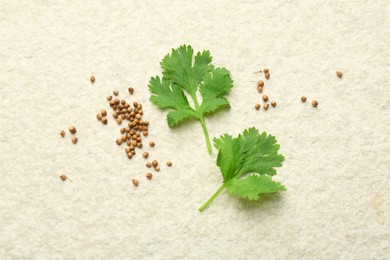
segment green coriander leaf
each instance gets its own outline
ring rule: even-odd
[[[167,116],[168,126],[172,127],[181,121],[187,118],[197,118],[197,113],[190,106],[188,102],[187,98],[181,88],[176,85],[171,85],[169,81],[163,78],[161,80],[158,76],[151,79],[149,83],[149,89],[154,95],[151,96],[150,101],[162,108],[169,108],[174,110],[169,112]]]
[[[211,64],[212,58],[209,51],[198,52],[194,57],[194,51],[191,46],[183,45],[176,49],[173,49],[171,54],[167,54],[160,63],[163,75],[162,80],[158,77],[152,78],[149,83],[149,88],[152,93],[150,100],[161,108],[166,108],[171,110],[167,116],[168,124],[171,128],[176,125],[181,121],[188,118],[193,118],[199,120],[205,135],[208,150],[211,155],[211,145],[209,136],[205,121],[205,115],[221,108],[230,106],[228,100],[224,97],[230,90],[233,86],[229,71],[224,68],[216,68]],[[187,99],[188,95],[192,100],[195,107],[191,107]],[[202,96],[202,102],[198,103],[198,96]]]
[[[278,153],[279,147],[275,137],[264,132],[261,135],[256,128],[249,128],[242,133],[238,137],[234,138],[229,135],[225,134],[218,138],[214,138],[214,145],[219,151],[217,159],[217,165],[221,170],[223,178],[223,184],[220,188],[199,210],[203,211],[223,189],[228,188],[229,194],[234,195],[239,195],[250,200],[254,200],[258,198],[259,194],[274,192],[285,189],[280,183],[273,182],[270,176],[277,174],[275,168],[281,166],[284,159],[283,155]],[[258,173],[254,176],[250,176],[245,179],[239,179],[250,173]]]
[[[247,199],[252,200],[258,200],[261,194],[270,193],[274,193],[274,192],[286,190],[286,189],[281,183],[273,181],[271,177],[266,175],[251,175],[244,179],[233,180],[227,188],[230,195],[235,196],[240,196]]]

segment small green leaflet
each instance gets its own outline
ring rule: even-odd
[[[194,52],[191,46],[182,45],[177,49],[173,49],[171,54],[167,54],[163,59],[160,64],[163,71],[163,77],[152,77],[148,85],[152,95],[150,99],[153,103],[163,109],[168,109],[167,120],[169,127],[174,127],[182,121],[186,119],[195,119],[200,121],[205,135],[208,150],[211,155],[211,145],[207,128],[205,124],[205,115],[216,111],[216,110],[230,105],[228,101],[225,97],[233,86],[233,82],[231,78],[230,73],[226,68],[216,68],[211,64],[212,58],[209,51],[198,52],[194,58]],[[197,96],[198,90],[203,101],[199,104]],[[187,96],[191,97],[194,107],[189,104]]]
[[[275,175],[276,171],[275,167],[281,167],[284,159],[283,155],[278,153],[279,147],[275,137],[264,132],[261,135],[256,128],[249,128],[235,138],[227,134],[222,135],[220,138],[214,138],[214,145],[219,151],[217,159],[217,165],[221,170],[223,178],[223,184],[218,190],[199,210],[203,211],[226,187],[229,194],[233,196],[239,196],[249,200],[258,200],[262,194],[286,190],[286,189],[281,183],[273,181],[271,176]]]

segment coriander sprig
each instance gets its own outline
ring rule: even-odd
[[[261,135],[256,128],[249,128],[235,138],[227,134],[222,135],[220,138],[214,138],[214,145],[219,151],[217,159],[217,165],[221,170],[223,178],[223,184],[211,198],[199,208],[199,211],[203,211],[226,187],[228,192],[231,196],[240,196],[249,200],[258,200],[261,194],[270,193],[287,190],[281,183],[273,181],[271,177],[276,174],[276,170],[273,168],[282,166],[282,161],[284,160],[284,156],[278,153],[279,146],[276,141],[275,137],[264,132]],[[251,172],[253,174],[248,176]]]
[[[171,54],[167,54],[163,59],[160,64],[163,71],[163,77],[152,77],[149,83],[149,88],[152,93],[150,100],[155,104],[161,108],[170,110],[167,115],[167,120],[169,127],[173,127],[178,124],[183,120],[192,118],[200,121],[206,140],[208,152],[211,154],[212,150],[208,131],[205,121],[205,115],[214,112],[220,108],[230,106],[229,101],[224,97],[234,85],[229,72],[226,68],[216,68],[211,64],[212,58],[209,51],[198,52],[194,57],[194,52],[191,46],[182,45],[177,49],[173,49]],[[202,99],[201,103],[198,101],[197,94],[199,90]],[[189,104],[187,96],[191,97],[194,107]]]

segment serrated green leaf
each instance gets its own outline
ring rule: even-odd
[[[258,200],[261,194],[274,193],[278,191],[282,191],[287,189],[279,182],[274,182],[270,176],[262,175],[252,175],[245,178],[232,181],[228,186],[227,189],[230,195],[235,196],[240,196],[247,199],[252,200]]]

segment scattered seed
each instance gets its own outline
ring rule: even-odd
[[[260,81],[257,81],[257,87],[263,87],[264,86],[264,82],[262,80],[258,80]]]
[[[122,136],[121,138],[122,142],[126,142],[127,139],[126,136]]]
[[[122,123],[122,118],[119,118],[119,116],[116,120],[119,125]]]
[[[71,139],[74,144],[76,144],[78,142],[78,138],[76,137],[72,137],[72,139]]]
[[[269,73],[269,69],[268,68],[264,68],[266,69],[263,69],[264,74],[265,73]]]
[[[121,104],[124,105],[126,104],[126,101],[125,100],[121,100]]]
[[[103,116],[107,116],[107,114],[106,110],[102,109],[104,110],[101,110],[101,115]]]
[[[146,174],[146,177],[150,180],[151,180],[153,176],[152,173],[151,174],[150,172]]]
[[[259,87],[258,85],[257,89],[259,93],[262,93],[263,91],[263,87]]]
[[[127,152],[127,156],[130,160],[133,156],[133,155],[130,151],[128,154]]]
[[[156,166],[155,169],[156,171],[160,171],[160,166]]]
[[[270,74],[269,73],[265,73],[265,78],[268,80],[270,78]]]
[[[171,167],[172,166],[172,162],[171,161],[167,161],[167,163],[166,163],[168,167]]]
[[[143,155],[143,156],[145,159],[148,158],[149,154],[148,152],[144,152]]]
[[[133,102],[133,106],[136,108],[138,106],[138,102]]]
[[[68,177],[64,174],[63,174],[59,176],[63,182],[64,181],[68,179]]]
[[[304,104],[305,103],[307,99],[304,95],[303,97],[302,95],[301,100]]]
[[[133,185],[137,187],[139,184],[139,180],[137,179],[132,179],[132,181]]]
[[[337,71],[336,74],[338,78],[342,78],[343,74],[341,71]]]
[[[158,161],[157,160],[153,160],[152,162],[152,166],[155,167],[159,166],[158,165]]]
[[[271,104],[272,107],[276,107],[276,102],[274,101],[272,101]]]
[[[92,74],[90,78],[91,83],[94,83],[95,82],[95,78]]]
[[[102,120],[103,117],[102,114],[98,113],[100,114],[97,114],[97,118],[99,121]]]
[[[314,100],[312,102],[312,106],[315,107],[319,106],[318,105],[318,101]]]
[[[75,134],[77,131],[75,127],[74,126],[70,126],[69,129],[69,131],[73,134]]]
[[[146,165],[146,167],[151,168],[152,166],[153,165],[149,162],[147,162]]]
[[[150,147],[155,147],[155,142],[151,141],[149,143]]]
[[[148,131],[144,131],[142,132],[145,137],[148,135]]]
[[[122,140],[118,138],[116,141],[117,145],[121,145],[122,144]]]
[[[267,95],[263,95],[262,98],[264,102],[267,102],[268,100],[268,96]]]
[[[130,87],[129,86],[128,91],[131,95],[132,94],[134,93],[134,88]]]
[[[268,110],[269,106],[269,104],[264,104],[263,107],[264,110]]]
[[[101,120],[102,123],[106,125],[108,121],[106,117],[103,117]]]
[[[65,131],[63,130],[62,129],[60,133],[61,137],[65,137]]]
[[[108,97],[107,95],[107,100],[110,101],[112,100],[112,96],[110,94]]]
[[[143,144],[140,142],[138,142],[137,145],[138,148],[142,148]]]
[[[119,95],[119,92],[116,90],[114,90],[113,93],[116,97],[117,96]]]
[[[255,109],[258,110],[259,110],[261,106],[259,105],[261,104],[255,104]]]

